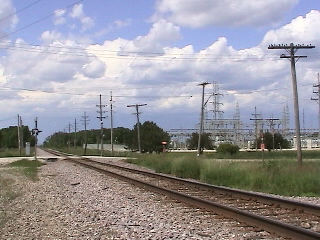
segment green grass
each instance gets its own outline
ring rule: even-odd
[[[249,190],[277,194],[287,196],[320,196],[320,160],[309,161],[305,160],[302,167],[298,167],[297,161],[290,158],[287,160],[285,156],[275,156],[280,159],[268,159],[256,161],[252,160],[248,161],[242,160],[208,159],[206,155],[198,158],[194,154],[180,154],[171,153],[167,154],[144,154],[132,159],[126,161],[153,169],[157,172],[165,173],[184,178],[193,178],[211,184]],[[310,154],[310,158],[314,158],[318,155]]]
[[[43,163],[37,160],[31,160],[23,159],[11,163],[6,165],[9,167],[13,167],[17,169],[16,170],[20,172],[30,179],[30,180],[34,181],[38,180],[38,167],[40,167]]]
[[[0,149],[0,158],[9,157],[13,157],[26,156],[25,151],[25,149],[22,149],[21,151],[21,155],[19,149],[17,148],[11,148],[9,149]],[[34,150],[34,148],[31,148],[30,151],[31,155],[33,154]]]

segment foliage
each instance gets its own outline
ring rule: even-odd
[[[36,160],[31,160],[23,159],[11,163],[6,166],[12,167],[16,167],[19,170],[26,176],[30,179],[34,181],[38,179],[37,173],[38,171],[38,166],[39,168],[42,164],[40,161]]]
[[[320,161],[305,161],[302,167],[298,167],[296,161],[283,159],[279,160],[252,161],[242,161],[202,159],[197,158],[194,153],[190,154],[184,154],[169,153],[157,155],[139,155],[138,158],[127,160],[133,163],[145,166],[154,169],[158,172],[166,173],[181,177],[189,178],[191,177],[207,183],[242,189],[276,194],[288,196],[320,196],[320,187],[319,189],[320,180],[319,176],[320,172]]]
[[[43,146],[49,148],[62,149],[67,147],[82,146],[85,142],[90,143],[100,143],[100,129],[86,130],[86,139],[85,136],[85,131],[80,131],[76,133],[72,133],[58,132],[53,134],[45,139]],[[151,152],[155,151],[158,152],[162,151],[162,141],[170,142],[170,138],[169,134],[159,127],[152,121],[147,121],[140,125],[140,135],[141,147],[144,152]],[[126,128],[120,127],[113,129],[113,135],[114,143],[118,144],[122,144],[127,145],[129,149],[134,150],[138,150],[138,141],[137,126],[136,124],[132,130]],[[110,144],[111,133],[111,129],[103,129],[104,136],[103,143],[106,144]]]
[[[217,149],[217,152],[223,154],[228,154],[233,155],[238,153],[239,151],[239,147],[236,145],[231,144],[227,143],[222,143],[224,144],[220,144]]]
[[[211,138],[209,133],[202,133],[201,136],[200,148],[202,149],[206,149],[211,150],[213,149],[213,142]],[[192,132],[191,138],[187,140],[187,145],[189,149],[197,149],[198,146],[199,134],[195,132],[193,134]]]
[[[274,149],[289,149],[290,147],[290,142],[286,139],[279,133],[277,133],[273,134],[269,132],[265,132],[263,135],[263,140],[265,145],[266,146],[264,147],[270,151]],[[259,148],[262,141],[261,139],[258,139],[258,144]]]
[[[100,129],[93,129],[85,131],[83,130],[76,133],[72,132],[69,133],[65,132],[57,132],[51,135],[46,138],[43,144],[44,147],[49,147],[59,149],[64,148],[67,146],[72,147],[77,146],[81,146],[86,143],[99,143],[101,142],[100,138],[101,134]],[[121,127],[113,129],[113,135],[114,143],[121,144],[125,144],[126,137],[130,132],[130,130],[126,128]],[[107,144],[110,143],[111,135],[111,129],[104,128],[103,131],[104,136],[103,143]]]
[[[150,121],[147,121],[140,125],[140,136],[141,148],[143,152],[161,152],[163,147],[162,142],[169,142],[170,138],[169,134],[165,132],[162,128],[158,127],[154,122]],[[133,150],[138,149],[138,142],[137,138],[138,136],[138,131],[137,124],[136,124],[130,134],[129,137],[127,144],[129,148]]]
[[[0,132],[0,148],[18,148],[18,127],[16,126],[9,126],[11,127],[1,129]],[[21,129],[22,139],[22,143],[24,147],[26,142],[30,142],[30,145],[33,146],[35,145],[35,140],[34,136],[32,136],[28,126],[22,126]]]

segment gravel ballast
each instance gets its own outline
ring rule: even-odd
[[[249,239],[251,233],[244,233],[237,222],[230,220],[226,220],[220,217],[191,208],[182,203],[178,203],[161,195],[155,194],[74,164],[65,160],[59,160],[40,167],[39,181],[32,182],[12,173],[10,177],[15,179],[14,188],[21,194],[5,206],[0,206],[6,208],[5,223],[0,228],[0,239],[127,239]]]

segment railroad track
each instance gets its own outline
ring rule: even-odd
[[[129,168],[105,162],[98,162],[91,159],[79,158],[70,158],[69,160],[78,164],[131,183],[137,186],[168,196],[177,200],[194,206],[200,208],[229,217],[264,230],[273,234],[287,238],[303,240],[316,239],[320,239],[320,205],[309,204],[262,194],[211,185],[183,179],[161,174]]]

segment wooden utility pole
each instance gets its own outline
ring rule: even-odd
[[[110,125],[111,131],[111,140],[110,138],[111,144],[111,153],[112,155],[114,150],[113,141],[113,103],[112,94],[112,90],[110,93],[110,121],[111,127]]]
[[[21,125],[21,121],[19,113],[17,117],[18,117],[18,120],[17,130],[18,138],[18,145],[19,153],[21,156],[21,129],[20,131]]]
[[[198,143],[197,152],[197,156],[200,156],[202,152],[201,149],[201,137],[203,129],[203,125],[204,111],[204,94],[205,86],[209,84],[208,82],[203,82],[205,83],[198,84],[198,86],[202,86],[202,97],[201,110],[200,121],[199,134]]]
[[[102,110],[102,109],[107,106],[106,105],[102,105],[102,97],[100,93],[100,104],[95,106],[99,107],[99,111],[97,111],[99,114],[99,116],[97,117],[100,121],[101,130],[100,133],[101,147],[101,151],[100,155],[103,156],[103,134],[104,136],[103,131],[103,119],[107,117],[103,116],[104,115],[102,114],[106,112]]]
[[[77,122],[75,118],[74,127],[74,150],[76,150],[76,145],[77,137],[76,139],[77,129]]]
[[[274,44],[269,45],[268,49],[282,49],[286,50],[289,55],[281,54],[280,58],[287,58],[291,63],[292,82],[293,90],[294,105],[295,121],[296,134],[297,150],[297,155],[298,165],[301,166],[302,164],[302,158],[301,143],[300,126],[299,113],[298,92],[297,87],[296,70],[295,63],[301,58],[305,58],[308,56],[296,56],[295,53],[296,53],[298,49],[308,49],[315,48],[315,46],[309,45],[303,45],[297,44],[299,45],[295,45],[291,42],[290,45],[285,44],[273,45]]]
[[[137,124],[138,140],[138,146],[139,152],[141,155],[142,151],[141,147],[140,132],[140,125],[139,114],[142,114],[139,111],[139,107],[142,106],[148,105],[146,104],[136,104],[134,105],[127,105],[127,107],[135,107],[136,109],[136,113],[135,113],[137,117]]]
[[[84,135],[84,139],[85,143],[83,144],[85,144],[84,151],[84,155],[86,155],[87,147],[87,127],[89,119],[87,118],[89,118],[86,114],[86,112],[84,112],[84,116],[81,117],[84,119],[80,120],[83,122],[85,129]]]

